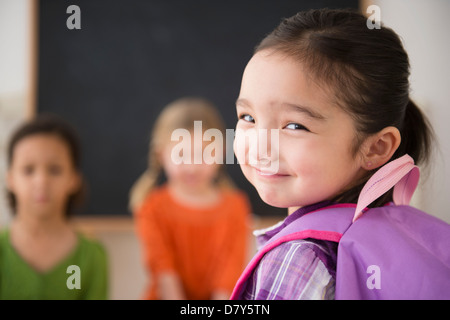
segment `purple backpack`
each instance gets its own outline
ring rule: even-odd
[[[410,156],[406,155],[385,165],[374,174],[362,190],[357,204],[341,204],[329,206],[307,214],[294,221],[276,235],[256,254],[242,274],[233,291],[231,299],[239,299],[243,288],[264,254],[280,244],[287,241],[310,238],[338,242],[335,299],[450,299],[450,225],[436,218],[408,205],[419,180],[419,171]],[[393,203],[382,207],[367,209],[368,205],[394,186]]]

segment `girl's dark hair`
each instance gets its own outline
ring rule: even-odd
[[[433,131],[426,117],[409,97],[409,83],[410,67],[408,57],[397,34],[393,30],[382,25],[380,29],[368,29],[367,18],[360,13],[350,9],[317,9],[298,13],[290,18],[284,19],[274,31],[264,38],[256,48],[255,53],[268,48],[301,62],[311,76],[324,90],[328,90],[334,98],[333,102],[349,114],[354,120],[357,131],[353,151],[355,156],[365,138],[389,126],[397,127],[401,134],[401,144],[390,160],[393,160],[405,154],[409,154],[417,164],[426,164],[429,159],[433,137]],[[375,171],[371,171],[357,186],[336,197],[335,202],[356,202],[363,186]],[[392,190],[371,205],[380,206],[392,200]]]
[[[53,114],[43,114],[25,123],[14,132],[9,142],[7,150],[7,157],[8,169],[12,165],[14,150],[18,143],[25,138],[33,135],[42,134],[56,136],[64,141],[68,148],[74,169],[81,175],[80,169],[81,151],[79,139],[77,134],[73,127],[60,117]],[[74,209],[82,204],[84,200],[86,191],[86,187],[83,181],[80,189],[75,193],[69,196],[66,208],[66,215],[72,214]],[[14,214],[17,206],[15,195],[9,190],[7,190],[7,194],[8,202]]]

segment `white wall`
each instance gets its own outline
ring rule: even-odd
[[[449,60],[450,40],[448,25],[448,16],[450,12],[450,0],[373,0],[372,3],[379,6],[381,11],[381,21],[399,34],[409,55],[411,67],[411,96],[419,105],[430,119],[436,133],[439,144],[439,150],[435,154],[433,165],[428,180],[421,187],[415,203],[418,207],[450,223],[450,90],[450,64]]]
[[[31,39],[31,22],[30,20],[31,0],[0,0],[0,226],[8,223],[10,219],[10,213],[6,203],[4,194],[5,186],[4,177],[6,169],[6,160],[5,153],[7,141],[13,129],[25,118],[27,107],[26,105],[30,94],[30,87]]]
[[[15,93],[24,93],[27,89],[27,78],[29,67],[29,60],[28,55],[30,51],[29,44],[30,18],[30,0],[0,0],[0,29],[1,49],[0,70],[2,71],[0,75],[0,95]]]

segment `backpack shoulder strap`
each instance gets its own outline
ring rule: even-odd
[[[405,154],[405,155],[386,164],[373,174],[363,188],[359,196],[358,201],[353,220],[354,223],[363,214],[364,210],[367,206],[389,190],[394,186],[393,198],[395,205],[408,205],[417,186],[420,176],[420,172],[418,167],[414,165],[414,161],[409,155]]]
[[[231,296],[231,299],[239,299],[242,290],[245,284],[265,254],[274,248],[285,242],[310,238],[335,242],[339,242],[342,236],[352,223],[352,219],[354,212],[355,205],[351,204],[337,204],[316,210],[308,213],[291,223],[266,243],[251,260],[238,280]]]

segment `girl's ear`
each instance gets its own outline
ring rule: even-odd
[[[164,147],[158,146],[154,146],[154,147],[150,152],[150,161],[149,166],[147,169],[154,171],[157,166],[158,170],[162,169],[164,166],[164,161],[165,157],[164,152],[166,151]]]
[[[399,146],[401,141],[401,136],[399,130],[395,127],[390,126],[385,128],[377,133],[371,136],[369,136],[363,144],[363,160],[362,167],[366,170],[370,171],[383,165],[388,162]]]
[[[82,185],[82,181],[83,181],[81,174],[77,171],[76,170],[73,174],[73,175],[70,188],[71,194],[73,194],[77,193],[80,189]]]
[[[8,191],[13,192],[14,186],[14,184],[11,169],[8,169],[6,173],[6,187]]]
[[[155,156],[157,161],[160,163],[162,163],[163,159],[163,154],[164,150],[163,148],[159,146],[155,146],[153,152],[153,156]]]

